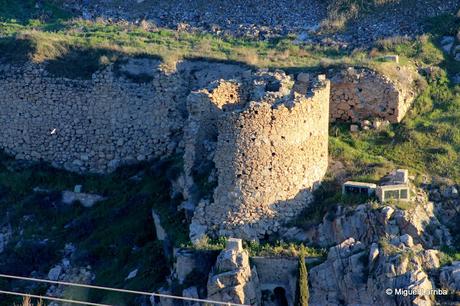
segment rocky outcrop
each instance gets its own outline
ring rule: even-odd
[[[442,37],[441,42],[442,49],[448,54],[452,56],[456,61],[460,61],[460,30],[455,38],[455,36],[446,36]]]
[[[62,202],[65,204],[72,204],[76,202],[80,203],[83,207],[89,208],[93,206],[97,203],[106,199],[103,196],[95,194],[91,194],[78,192],[74,192],[66,190],[62,192]]]
[[[250,267],[249,262],[249,255],[242,247],[242,241],[239,239],[234,239],[230,238],[227,242],[226,248],[219,254],[215,265],[209,276],[207,285],[208,295],[208,299],[218,301],[229,302],[250,305],[260,305],[261,296],[258,277],[255,269]]]
[[[424,267],[433,265],[432,254],[427,254],[420,245],[416,246],[409,244],[400,244],[396,245],[390,244],[373,245],[370,250],[362,243],[350,238],[331,248],[326,261],[310,270],[311,294],[310,305],[338,305],[342,304],[351,305],[434,305],[431,292],[433,286]],[[398,294],[399,290],[411,290],[416,293],[405,296]],[[439,262],[434,261],[435,268],[439,268]]]
[[[440,275],[440,282],[443,287],[447,289],[457,293],[457,295],[460,291],[460,261],[454,261],[451,265],[443,267],[441,270]]]
[[[301,241],[305,241],[322,246],[328,246],[340,243],[346,239],[351,237],[368,246],[374,242],[378,242],[382,237],[396,238],[403,235],[410,235],[413,239],[415,243],[420,243],[427,248],[437,247],[451,244],[452,240],[451,236],[448,230],[438,219],[435,213],[435,207],[433,202],[428,201],[426,193],[419,189],[413,201],[405,210],[390,206],[376,207],[371,203],[359,205],[356,207],[338,206],[334,213],[330,213],[324,217],[323,221],[317,226],[306,231],[298,228],[285,229],[283,235],[286,239]]]
[[[70,283],[85,284],[91,284],[96,277],[92,270],[91,266],[76,266],[71,259],[76,250],[74,245],[70,244],[66,244],[63,251],[64,257],[61,262],[50,269],[48,273],[48,279],[54,281],[58,281]],[[68,296],[70,291],[75,290],[75,288],[71,288],[67,286],[59,285],[52,285],[47,290],[46,294],[53,297],[64,298]],[[70,303],[59,304],[56,302],[51,302],[49,306],[60,306],[58,305],[70,306]]]

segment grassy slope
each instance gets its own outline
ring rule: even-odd
[[[151,213],[152,206],[161,214],[167,230],[178,244],[187,240],[187,233],[182,231],[181,216],[177,216],[174,202],[169,199],[167,177],[158,177],[157,173],[167,173],[166,169],[172,168],[170,163],[158,168],[147,164],[121,169],[114,174],[102,177],[98,176],[81,176],[53,169],[45,165],[35,164],[20,168],[16,162],[3,155],[0,167],[0,206],[6,217],[1,221],[3,226],[11,225],[14,234],[13,239],[0,257],[0,272],[28,276],[33,270],[42,275],[63,258],[61,251],[67,243],[73,243],[77,249],[72,261],[75,266],[90,264],[97,276],[95,284],[138,290],[152,291],[160,286],[169,271],[169,264],[164,255],[161,243],[156,241],[155,231]],[[77,204],[68,206],[59,204],[61,190],[72,189],[75,184],[83,184],[85,191],[100,193],[108,198],[91,209],[86,209]],[[127,305],[127,295],[116,295],[97,292],[68,292],[74,296],[88,295],[92,300]],[[126,282],[125,277],[134,269],[139,269],[138,277]],[[128,178],[140,173],[141,169],[143,174],[142,181],[133,181]],[[35,193],[31,191],[36,187],[51,190],[46,193]],[[9,305],[13,303],[2,296],[0,305]],[[35,293],[42,293],[42,287],[36,289]]]
[[[220,38],[210,35],[193,34],[155,28],[146,22],[138,26],[123,24],[107,24],[103,21],[93,22],[73,19],[50,6],[38,10],[25,4],[19,3],[7,5],[0,13],[0,42],[0,51],[4,58],[17,61],[32,59],[37,62],[56,63],[55,67],[71,66],[77,68],[89,61],[93,63],[94,69],[115,60],[121,55],[146,54],[163,58],[168,63],[183,58],[204,58],[216,60],[242,62],[250,65],[275,68],[308,69],[344,64],[368,65],[373,64],[378,66],[379,62],[375,61],[364,51],[349,53],[331,47],[299,46],[292,43],[293,39],[289,37],[266,42],[230,38]],[[90,72],[83,71],[85,77],[90,76]],[[89,54],[82,59],[82,51]],[[10,18],[19,13],[20,18]],[[54,70],[58,75],[59,69]]]

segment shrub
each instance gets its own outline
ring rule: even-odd
[[[308,306],[309,295],[308,280],[308,274],[305,262],[305,257],[306,251],[305,249],[302,245],[300,251],[298,258],[299,260],[299,275],[297,291],[296,305],[304,306]]]

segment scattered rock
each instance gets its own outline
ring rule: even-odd
[[[193,286],[185,289],[182,291],[182,295],[183,297],[192,298],[198,299],[199,297],[198,291],[197,287]],[[199,302],[188,301],[184,301],[184,306],[201,306]]]
[[[48,275],[48,279],[53,281],[57,281],[58,280],[60,276],[62,271],[62,267],[59,265],[54,267],[49,271]]]
[[[453,45],[454,45],[455,38],[450,36],[444,36],[441,40],[442,49],[447,53],[451,53]]]
[[[167,239],[167,235],[165,230],[164,229],[161,224],[160,216],[152,209],[152,215],[154,223],[157,240],[162,241],[166,240]]]
[[[375,261],[379,255],[379,249],[377,243],[372,243],[371,248],[370,246],[369,261],[371,263]]]
[[[441,268],[440,279],[441,285],[445,288],[453,291],[454,292],[460,292],[460,261],[454,261],[451,265]]]
[[[106,199],[102,196],[94,194],[78,193],[70,191],[63,191],[62,194],[62,202],[66,204],[71,204],[78,201],[79,202],[85,207],[89,208],[93,206],[98,202],[105,200]]]
[[[350,126],[350,132],[355,133],[359,131],[359,126],[354,124],[353,124],[351,125]]]
[[[129,280],[135,278],[137,276],[138,270],[139,269],[134,269],[136,270],[131,271],[125,279],[125,280]]]

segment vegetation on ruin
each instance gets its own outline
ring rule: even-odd
[[[252,41],[230,37],[217,37],[207,34],[194,34],[158,28],[146,22],[135,25],[122,23],[112,24],[102,19],[94,22],[76,19],[47,2],[38,15],[33,0],[16,1],[0,0],[0,59],[17,64],[29,60],[44,64],[48,71],[54,75],[75,78],[89,78],[93,72],[128,55],[141,55],[161,58],[167,65],[173,65],[178,59],[189,58],[237,62],[256,67],[284,68],[294,72],[304,70],[323,71],[327,68],[342,65],[367,66],[403,80],[404,76],[398,75],[397,64],[381,60],[385,54],[399,54],[401,64],[418,69],[423,76],[416,83],[420,93],[407,117],[402,122],[380,130],[373,130],[350,133],[348,124],[332,124],[330,128],[330,154],[333,160],[342,162],[346,174],[356,180],[375,182],[384,174],[397,167],[405,167],[416,175],[416,182],[421,182],[424,175],[446,177],[460,184],[460,86],[451,82],[452,76],[460,71],[460,64],[440,50],[439,39],[444,35],[455,35],[460,29],[460,18],[453,16],[443,16],[429,20],[430,33],[415,39],[395,37],[377,42],[373,48],[346,51],[333,47],[294,44],[294,36],[266,41]],[[8,274],[29,275],[34,270],[41,273],[60,260],[65,241],[75,243],[77,248],[76,263],[89,261],[97,277],[95,284],[124,288],[150,291],[159,287],[169,271],[168,263],[160,243],[156,239],[150,213],[152,207],[161,214],[163,225],[176,245],[188,246],[188,235],[182,220],[175,212],[177,201],[168,198],[168,178],[157,175],[166,172],[173,177],[176,160],[158,165],[148,164],[124,168],[108,176],[80,176],[39,164],[18,163],[3,155],[0,167],[0,206],[8,213],[10,222],[17,224],[23,229],[21,240],[11,242],[0,260],[0,269]],[[339,185],[332,174],[317,192],[316,202],[296,221],[296,225],[306,228],[318,224],[324,216],[332,217],[338,203],[353,205],[361,203],[363,199],[349,199],[341,197]],[[63,206],[56,205],[60,190],[72,189],[75,184],[82,184],[85,191],[107,195],[107,200],[88,210],[79,205]],[[329,8],[332,26],[340,26],[360,12],[373,9],[383,1],[368,1],[345,0],[334,2]],[[280,242],[260,243],[249,243],[245,245],[252,256],[298,256],[300,244]],[[203,241],[194,248],[220,250],[224,248],[225,239]],[[457,249],[444,250],[442,260],[444,264],[460,259]],[[94,301],[113,303],[120,302],[121,296],[101,296],[96,293],[90,293]],[[326,250],[308,247],[305,256],[325,258]],[[139,267],[138,277],[128,282],[124,279],[128,273]],[[50,193],[33,193],[35,187],[51,190]],[[391,246],[383,240],[381,246],[391,252]],[[45,287],[37,287],[33,293],[44,293]],[[129,179],[141,172],[141,181]],[[38,254],[33,259],[31,253]]]
[[[325,259],[327,252],[324,248],[307,247],[300,243],[286,242],[277,240],[279,241],[267,242],[245,241],[244,244],[244,248],[249,252],[250,256],[280,257],[298,257],[302,250],[303,250],[305,257],[316,258],[321,261]],[[194,244],[183,245],[183,247],[188,247],[200,250],[214,250],[219,251],[225,249],[226,238],[222,237],[215,239],[211,239],[205,236],[198,243]]]

